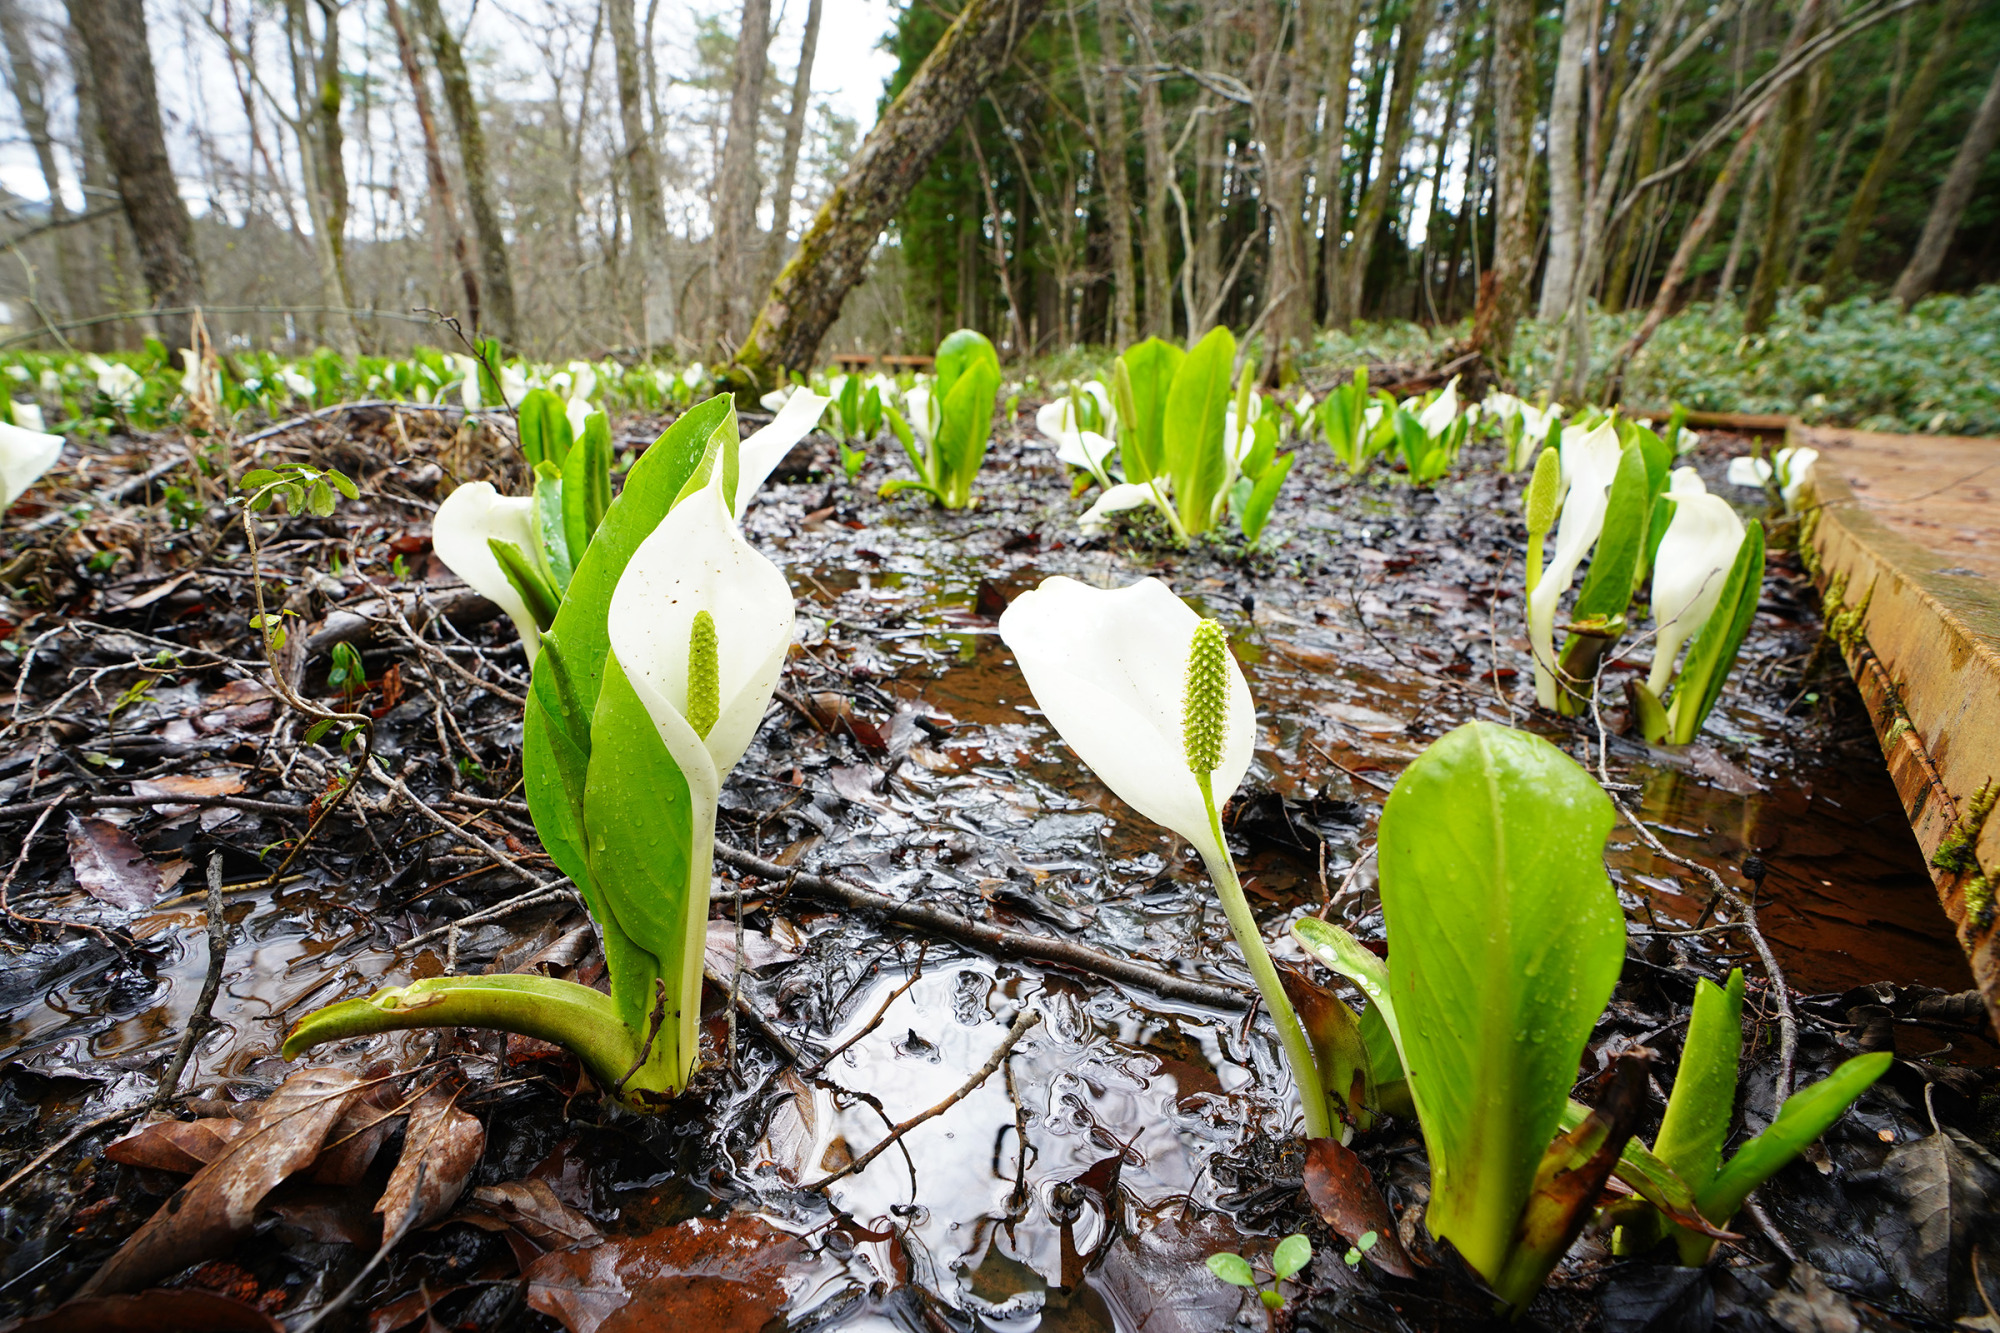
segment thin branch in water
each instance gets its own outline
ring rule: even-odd
[[[196,1045],[215,1024],[213,1007],[218,995],[228,950],[228,925],[223,908],[223,854],[219,850],[212,853],[207,870],[207,937],[209,954],[207,972],[193,1012],[174,1055],[162,1077],[151,1104],[155,1110],[172,1103]]]

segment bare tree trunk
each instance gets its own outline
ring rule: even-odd
[[[1633,269],[1643,236],[1650,231],[1650,224],[1643,224],[1635,213],[1628,217],[1623,227],[1610,271],[1600,298],[1603,309],[1609,314],[1624,310]],[[1638,154],[1634,170],[1635,177],[1644,178],[1657,167],[1663,124],[1656,99],[1645,109]]]
[[[69,217],[48,125],[44,81],[30,42],[27,16],[22,12],[20,0],[0,0],[0,39],[6,43],[13,94],[49,195],[49,219],[56,229],[52,237],[62,311],[73,317],[84,315],[87,302],[70,229],[63,225]],[[85,213],[91,204],[85,199]]]
[[[310,29],[306,0],[286,0],[284,18],[295,101],[295,129],[304,169],[308,213],[313,229],[313,249],[319,272],[323,303],[334,312],[328,318],[335,345],[345,356],[359,355],[358,335],[349,310],[352,304],[344,261],[344,236],[348,207],[340,116],[338,7],[330,0],[320,0],[325,25],[317,50]]]
[[[1926,112],[1931,108],[1933,93],[1942,71],[1960,53],[1954,41],[1971,6],[1971,0],[1949,0],[1942,10],[1930,47],[1890,114],[1881,142],[1851,200],[1820,281],[1825,301],[1837,300],[1844,294],[1869,227],[1874,223],[1884,186],[1905,157]]]
[[[848,292],[861,280],[878,236],[900,209],[934,155],[993,79],[1011,60],[1017,44],[1040,17],[1043,0],[969,0],[911,80],[872,129],[771,290],[763,308],[722,379],[731,390],[752,396],[774,387],[786,370],[808,371]]]
[[[1146,181],[1141,248],[1145,291],[1144,330],[1148,335],[1171,339],[1173,331],[1167,216],[1169,186],[1176,169],[1166,143],[1166,115],[1158,77],[1149,74],[1140,81],[1140,117]],[[1151,7],[1128,2],[1126,8],[1145,65],[1157,65],[1160,59],[1153,40]]]
[[[1401,178],[1400,160],[1410,127],[1416,89],[1422,67],[1422,55],[1435,14],[1437,0],[1412,0],[1401,30],[1382,143],[1380,168],[1358,210],[1353,240],[1343,264],[1342,305],[1331,313],[1334,325],[1344,327],[1360,316],[1365,280],[1375,238],[1387,214],[1392,195]]]
[[[773,201],[773,224],[765,271],[767,280],[782,260],[791,221],[794,191],[811,89],[811,78],[822,11],[822,0],[809,0],[804,33],[788,111],[779,175]]]
[[[96,107],[95,84],[87,51],[74,22],[65,22],[63,36],[76,98],[76,129],[84,203],[89,207],[119,197],[107,162]],[[128,219],[121,212],[105,226],[93,228],[91,242],[86,246],[84,279],[92,304],[117,309],[128,309],[140,300],[131,277],[131,256],[134,246]],[[119,340],[119,326],[109,322],[93,326],[84,333],[85,343],[94,351],[110,351]]]
[[[1318,186],[1325,212],[1320,262],[1322,299],[1329,314],[1339,305],[1340,257],[1345,221],[1344,156],[1353,67],[1353,50],[1362,0],[1331,0],[1327,17],[1327,46],[1325,66],[1326,126],[1322,139]]]
[[[2000,136],[2000,67],[1998,65],[1928,215],[1926,226],[1912,257],[1891,293],[1906,309],[1931,290],[1984,167]]]
[[[1136,301],[1130,181],[1127,172],[1123,77],[1112,68],[1123,63],[1116,15],[1112,4],[1100,3],[1097,8],[1101,84],[1093,118],[1095,172],[1105,194],[1112,274],[1111,342],[1122,349],[1137,337]],[[1079,68],[1084,67],[1080,48],[1077,57]]]
[[[1549,251],[1537,313],[1542,320],[1553,320],[1566,315],[1578,260],[1583,211],[1579,134],[1583,103],[1583,62],[1596,34],[1591,27],[1595,0],[1566,0],[1564,23],[1556,69],[1547,134],[1550,179],[1549,202]]]
[[[434,214],[457,265],[466,301],[466,325],[477,329],[480,321],[480,295],[476,269],[458,212],[450,179],[445,167],[427,82],[398,0],[385,0],[386,13],[397,43],[399,57],[412,90],[414,104],[423,138],[425,161]]]
[[[1495,248],[1490,285],[1482,284],[1475,314],[1473,344],[1497,368],[1504,368],[1510,359],[1516,325],[1525,307],[1527,286],[1534,262],[1534,239],[1530,209],[1534,162],[1532,138],[1537,102],[1534,61],[1535,0],[1495,0],[1493,74],[1495,106]]]
[[[1717,298],[1734,301],[1737,277],[1756,215],[1757,205],[1768,175],[1768,145],[1760,135],[1757,139],[1756,155],[1745,183],[1730,246],[1723,268],[1718,276]]]
[[[614,54],[628,193],[633,216],[634,256],[641,316],[641,338],[647,351],[673,339],[676,326],[674,288],[666,260],[667,231],[657,163],[646,119],[642,88],[643,71],[636,35],[632,0],[607,0],[608,18]]]
[[[181,308],[199,305],[203,298],[201,272],[193,244],[191,219],[179,192],[166,149],[142,0],[69,0],[71,22],[88,53],[99,130],[138,249],[141,271],[156,308]],[[172,348],[187,346],[191,340],[189,315],[159,316],[160,336]]]
[[[1745,304],[1744,332],[1758,335],[1769,326],[1790,262],[1791,248],[1796,241],[1814,117],[1811,90],[1805,78],[1793,78],[1781,94],[1777,143],[1773,158],[1769,200],[1760,239],[1758,263]],[[1796,20],[1792,45],[1808,40],[1822,22],[1824,7],[1819,0],[1805,0]]]
[[[1309,98],[1305,73],[1304,33],[1297,33],[1287,48],[1281,24],[1268,58],[1269,72],[1256,109],[1265,156],[1265,205],[1269,213],[1270,249],[1263,320],[1268,351],[1264,371],[1266,383],[1276,387],[1296,378],[1296,357],[1311,333],[1312,298],[1305,222],[1306,166],[1310,148],[1304,110]]]
[[[756,155],[769,36],[769,0],[743,0],[732,78],[728,125],[719,172],[715,225],[713,334],[725,351],[743,336],[750,323],[756,265],[756,213],[760,192]]]
[[[411,0],[413,13],[430,47],[454,125],[469,205],[478,242],[484,301],[482,311],[488,330],[505,345],[514,346],[518,336],[516,306],[507,241],[492,197],[483,129],[459,44],[445,19],[438,0]]]

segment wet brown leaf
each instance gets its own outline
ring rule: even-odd
[[[782,944],[764,932],[747,928],[744,932],[743,966],[746,972],[756,972],[768,966],[797,959],[799,951]],[[709,921],[705,944],[705,960],[721,977],[728,978],[734,969],[736,933],[733,920],[719,919]]]
[[[801,1079],[795,1071],[788,1068],[777,1077],[777,1088],[790,1095],[777,1103],[770,1114],[765,1135],[758,1148],[757,1167],[771,1166],[786,1180],[797,1183],[810,1163],[813,1149],[818,1141],[819,1113],[815,1090]]]
[[[68,827],[70,861],[79,887],[98,900],[121,910],[134,911],[151,909],[161,891],[162,874],[121,828],[105,820],[70,816]]]
[[[166,775],[149,779],[136,779],[130,783],[132,794],[138,796],[182,799],[234,795],[241,793],[245,788],[245,782],[240,773],[222,773],[204,776]],[[168,810],[179,810],[179,806],[169,806]]]
[[[602,1236],[595,1224],[586,1216],[563,1202],[548,1182],[539,1178],[479,1187],[473,1191],[473,1206],[464,1220],[488,1230],[513,1229],[543,1249],[550,1250],[594,1242]]]
[[[1877,1179],[1896,1206],[1878,1214],[1875,1223],[1882,1253],[1899,1286],[1933,1315],[1943,1319],[1964,1311],[1971,1288],[1970,1252],[1974,1243],[2000,1213],[2000,1161],[1981,1144],[1948,1126],[1941,1131],[1895,1147],[1885,1159]]]
[[[805,1252],[799,1241],[757,1218],[738,1214],[715,1220],[697,1218],[639,1237],[610,1240],[590,1248],[549,1253],[528,1270],[530,1307],[557,1318],[570,1333],[689,1333],[757,1333],[780,1314],[786,1301],[782,1280],[787,1265]]]
[[[220,1155],[205,1166],[164,1204],[85,1285],[80,1294],[95,1295],[130,1291],[213,1254],[251,1226],[260,1202],[281,1180],[312,1163],[362,1081],[344,1069],[307,1068],[294,1073],[253,1115]]]
[[[105,1154],[110,1160],[127,1165],[191,1174],[213,1161],[244,1128],[243,1122],[230,1118],[208,1118],[191,1121],[162,1121],[144,1125],[128,1135],[107,1145]]]
[[[1119,1235],[1084,1280],[1100,1294],[1112,1313],[1114,1327],[1156,1333],[1199,1333],[1233,1326],[1243,1293],[1216,1280],[1204,1263],[1210,1254],[1244,1249],[1244,1241],[1225,1218],[1207,1214],[1189,1224],[1172,1205],[1142,1221],[1131,1232]]]
[[[427,1329],[438,1327],[431,1315],[434,1306],[451,1295],[466,1289],[466,1283],[447,1283],[435,1288],[425,1285],[409,1295],[373,1310],[368,1317],[368,1333],[391,1333],[424,1319]]]
[[[456,1096],[434,1086],[412,1107],[400,1157],[375,1211],[382,1216],[384,1234],[394,1236],[404,1229],[426,1225],[446,1215],[459,1198],[485,1147],[485,1131],[478,1118],[455,1107]]]
[[[153,1289],[131,1295],[80,1297],[45,1315],[17,1324],[12,1333],[283,1333],[283,1325],[256,1308],[215,1293],[193,1289]]]
[[[1330,1137],[1309,1141],[1304,1175],[1306,1190],[1316,1212],[1329,1228],[1351,1244],[1372,1230],[1378,1242],[1365,1253],[1369,1261],[1384,1271],[1405,1279],[1414,1276],[1414,1267],[1399,1238],[1395,1219],[1365,1164],[1354,1152]]]
[[[391,1081],[373,1083],[349,1104],[327,1137],[326,1145],[313,1168],[312,1180],[331,1185],[355,1185],[364,1178],[383,1144],[403,1117],[402,1096]]]

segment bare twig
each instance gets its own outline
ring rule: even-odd
[[[629,1081],[647,1061],[664,1020],[667,1001],[666,980],[655,977],[655,1003],[649,1019],[645,1037],[633,1062],[613,1086],[612,1091],[615,1096],[622,1096],[625,1087]]]
[[[100,1129],[129,1120],[151,1109],[148,1102],[97,1119],[80,1126],[32,1158],[12,1175],[0,1182],[0,1196],[7,1194],[11,1189],[75,1142]]]
[[[404,948],[414,947],[447,935],[453,930],[499,920],[535,906],[563,899],[578,901],[577,895],[566,878],[545,887],[539,887],[527,893],[470,914],[453,922],[418,935],[405,942]]]
[[[822,1190],[839,1180],[864,1169],[892,1144],[897,1143],[911,1130],[947,1111],[979,1087],[1000,1068],[1024,1035],[1042,1019],[1039,1010],[1024,1007],[1015,1019],[1006,1036],[984,1065],[943,1101],[929,1109],[895,1125],[889,1136],[856,1159],[807,1187],[811,1191]]]
[[[918,957],[908,978],[886,997],[870,1021],[851,1037],[828,1053],[809,1071],[808,1076],[816,1076],[859,1041],[879,1027],[893,1003],[912,988],[923,975],[923,967],[927,946],[920,946]]]
[[[178,1047],[161,1079],[151,1104],[157,1110],[173,1101],[197,1042],[214,1026],[213,1007],[219,991],[228,950],[228,926],[223,908],[223,854],[217,850],[211,856],[207,871],[207,914],[208,966],[203,985]]]

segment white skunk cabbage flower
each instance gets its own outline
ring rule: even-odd
[[[1185,721],[1188,662],[1199,616],[1157,579],[1148,578],[1114,591],[1096,588],[1056,575],[1014,601],[1001,616],[1000,634],[1017,660],[1036,701],[1052,726],[1109,789],[1141,814],[1187,839],[1211,865],[1227,864],[1228,852],[1216,835],[1200,786],[1189,765]],[[1219,759],[1208,776],[1218,809],[1241,782],[1252,756],[1255,734],[1255,707],[1239,666],[1228,657],[1226,719]]]
[[[85,366],[95,374],[98,391],[120,409],[129,409],[135,402],[144,384],[143,377],[125,363],[110,363],[94,355],[86,358]]]
[[[1419,424],[1429,436],[1434,439],[1444,434],[1453,425],[1459,410],[1458,384],[1460,376],[1454,376],[1435,400],[1418,413]]]
[[[1761,490],[1772,476],[1775,465],[1781,497],[1788,513],[1796,507],[1797,496],[1819,455],[1817,450],[1805,447],[1787,447],[1776,451],[1770,462],[1748,455],[1731,458],[1725,478],[1731,485]]]
[[[1159,490],[1159,483],[1156,479],[1146,483],[1118,483],[1104,488],[1088,511],[1079,518],[1080,529],[1088,536],[1100,535],[1107,530],[1113,515],[1151,503],[1165,511],[1167,503]]]
[[[904,394],[907,408],[906,420],[913,434],[928,447],[931,443],[940,424],[942,405],[929,380],[921,379]]]
[[[759,403],[765,410],[775,414],[781,411],[793,393],[794,386],[782,385],[760,396]]]
[[[1105,464],[1115,448],[1115,442],[1103,434],[1078,428],[1073,402],[1066,396],[1045,404],[1035,412],[1037,429],[1056,449],[1058,457],[1064,464],[1086,470],[1108,488],[1110,483]],[[1105,415],[1107,423],[1114,419],[1107,409]]]
[[[580,396],[573,396],[568,399],[565,406],[565,414],[573,440],[581,440],[589,417],[600,412],[600,408]]]
[[[1744,524],[1726,500],[1708,493],[1694,467],[1676,468],[1665,496],[1677,506],[1659,545],[1653,573],[1652,612],[1658,630],[1648,687],[1656,698],[1663,697],[1681,647],[1702,629],[1716,608],[1745,535]]]
[[[461,404],[467,412],[477,412],[482,406],[479,365],[472,356],[462,354],[450,354],[449,359],[461,377],[459,389]]]
[[[0,513],[8,508],[57,462],[65,442],[64,436],[0,422]]]
[[[598,377],[596,370],[590,363],[579,360],[572,360],[567,367],[570,377],[570,396],[572,400],[589,400],[594,393]]]
[[[1544,707],[1553,708],[1556,702],[1553,632],[1556,611],[1580,564],[1601,535],[1608,502],[1608,492],[1623,451],[1614,425],[1608,420],[1595,429],[1567,428],[1562,435],[1561,464],[1565,495],[1558,524],[1555,550],[1529,599],[1529,624],[1538,698]]]
[[[832,399],[803,388],[791,391],[775,410],[774,420],[744,440],[739,447],[738,484],[732,501],[734,517],[740,521],[752,498],[785,455],[818,424]]]
[[[45,419],[41,406],[35,402],[15,399],[11,401],[10,413],[13,425],[32,432],[47,433]]]
[[[521,595],[513,586],[489,546],[491,539],[513,544],[532,561],[540,543],[534,520],[535,498],[500,496],[489,482],[480,481],[460,485],[440,504],[433,521],[433,548],[440,559],[471,588],[500,606],[515,624],[530,664],[539,652],[540,628]]]
[[[290,394],[303,400],[311,401],[317,394],[317,384],[291,367],[286,367],[279,370],[277,377],[284,385]]]
[[[703,363],[697,361],[689,364],[681,373],[681,381],[691,389],[698,387],[707,377],[707,370]]]

